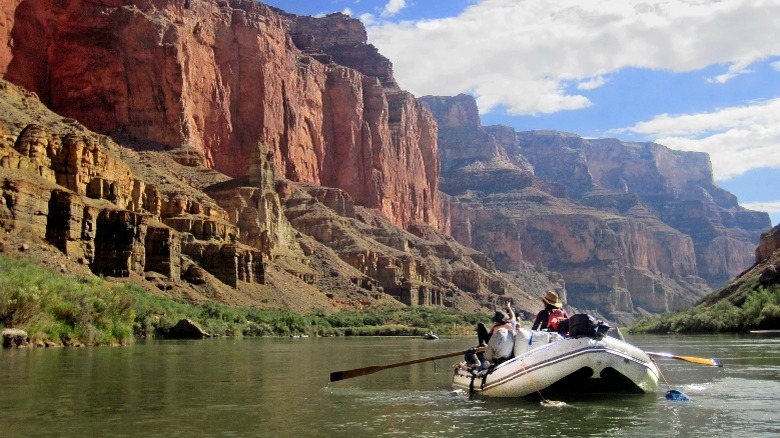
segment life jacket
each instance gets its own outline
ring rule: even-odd
[[[490,330],[491,335],[497,332],[499,329],[504,328],[510,331],[514,330],[511,323],[510,322],[506,322],[506,323],[500,325],[496,325]]]
[[[560,308],[555,308],[549,312],[548,319],[547,328],[552,331],[558,331],[559,324],[566,319],[564,312]]]

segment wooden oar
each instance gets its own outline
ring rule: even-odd
[[[362,368],[332,372],[330,375],[330,382],[333,382],[355,377],[371,374],[385,369],[403,366],[440,359],[461,355],[464,355],[471,350],[465,350],[456,352],[443,354],[424,358],[417,359],[401,362],[384,365],[366,367]],[[486,348],[483,347],[474,349],[475,352],[484,352]]]
[[[695,357],[687,356],[681,356],[673,355],[668,353],[664,353],[644,352],[649,355],[657,357],[666,358],[676,359],[699,364],[714,366],[718,367],[722,367],[721,363],[715,359],[711,359]]]

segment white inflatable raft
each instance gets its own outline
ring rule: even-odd
[[[513,358],[494,367],[480,372],[470,369],[466,361],[456,364],[453,379],[453,387],[489,397],[522,397],[553,388],[571,393],[582,392],[653,392],[657,389],[659,372],[655,364],[644,351],[626,342],[610,337],[602,336],[571,338],[564,338],[556,333],[520,329],[517,333]]]

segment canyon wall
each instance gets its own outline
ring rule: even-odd
[[[91,133],[73,119],[57,117],[44,109],[33,95],[2,81],[0,85],[3,115],[0,119],[0,176],[2,180],[2,204],[0,208],[0,227],[9,235],[23,236],[31,242],[48,242],[75,263],[86,265],[95,274],[117,277],[160,275],[174,283],[189,275],[188,268],[195,264],[206,267],[206,271],[223,283],[235,287],[238,281],[264,283],[263,251],[236,242],[238,229],[230,223],[224,211],[202,194],[182,192],[163,192],[140,176],[116,151],[118,146],[108,137]]]
[[[94,131],[134,140],[138,146],[169,149],[187,147],[198,150],[206,165],[233,177],[246,175],[248,158],[260,142],[271,149],[279,175],[294,181],[342,188],[360,205],[379,209],[396,224],[405,227],[419,221],[437,227],[442,220],[439,208],[436,126],[430,114],[412,96],[398,88],[392,76],[392,64],[366,42],[365,30],[359,21],[338,13],[319,19],[292,16],[250,0],[140,0],[127,2],[86,0],[73,1],[29,0],[4,2],[0,14],[0,69],[5,78],[34,92],[55,112],[78,120]]]
[[[517,132],[506,126],[482,127],[474,99],[468,96],[416,98],[395,83],[391,62],[368,43],[362,23],[340,13],[314,18],[295,16],[251,0],[11,0],[0,3],[0,75],[30,92],[2,82],[6,104],[0,117],[4,206],[0,210],[0,224],[9,234],[45,242],[98,275],[147,278],[162,290],[183,289],[190,299],[218,299],[235,304],[335,309],[398,301],[414,305],[443,305],[468,310],[488,310],[507,298],[530,313],[540,305],[534,296],[554,288],[574,308],[597,312],[618,320],[684,307],[751,264],[759,233],[769,227],[768,215],[741,209],[734,197],[714,184],[706,155],[677,152],[656,144],[587,139],[555,131]]]
[[[31,210],[48,211],[34,237],[52,244],[96,273],[117,277],[152,276],[162,289],[209,285],[208,297],[231,301],[230,296],[243,294],[243,302],[283,304],[304,300],[309,307],[350,307],[384,302],[387,296],[407,304],[442,305],[478,310],[514,294],[530,308],[528,293],[502,277],[490,259],[441,233],[449,224],[441,211],[437,126],[429,110],[394,82],[391,63],[366,42],[365,30],[359,21],[338,13],[319,18],[294,16],[253,1],[148,0],[122,1],[23,1],[1,5],[4,42],[0,63],[5,78],[30,90],[25,106],[38,96],[53,112],[48,118],[68,120],[101,141],[103,150],[114,150],[120,175],[90,168],[92,178],[78,187],[72,184],[53,189],[51,202],[43,189],[29,200]],[[7,228],[19,236],[27,221],[17,220],[19,203],[8,207]],[[55,123],[40,129],[60,143],[72,132]],[[26,123],[9,118],[7,132],[13,143]],[[69,179],[66,172],[53,171],[55,183]],[[8,176],[23,187],[27,177],[13,174]],[[93,199],[105,199],[111,204],[92,208]],[[539,276],[539,291],[547,288],[545,276]],[[31,207],[45,201],[47,208]]]
[[[482,127],[473,97],[462,95],[454,97],[428,96],[421,98],[431,109],[439,123],[439,144],[442,160],[441,189],[455,200],[449,203],[452,236],[490,256],[501,270],[510,271],[524,263],[561,274],[570,306],[604,312],[613,317],[638,311],[661,312],[689,306],[710,289],[737,275],[750,265],[759,234],[770,227],[768,215],[740,208],[734,196],[714,185],[709,159],[705,154],[673,151],[658,144],[623,142],[615,139],[587,140],[576,135],[553,131],[517,132],[506,126]]]
[[[756,250],[755,259],[756,263],[759,263],[770,258],[774,253],[780,250],[780,226],[775,226],[775,227],[761,235],[760,243]]]
[[[470,311],[487,311],[507,298],[529,310],[534,303],[526,289],[503,277],[488,257],[455,241],[430,225],[418,221],[404,231],[376,209],[359,206],[344,189],[300,183],[277,177],[273,150],[261,144],[247,159],[248,175],[235,179],[204,166],[202,156],[193,150],[137,151],[115,143],[110,137],[91,132],[74,119],[60,116],[46,109],[34,94],[0,79],[0,229],[0,252],[35,246],[44,264],[55,257],[46,248],[55,248],[61,256],[56,266],[63,272],[87,272],[113,278],[126,278],[156,292],[193,301],[219,300],[233,305],[283,307],[303,312],[319,309],[329,310],[393,304],[444,306]],[[539,291],[549,286],[545,277],[538,275]]]

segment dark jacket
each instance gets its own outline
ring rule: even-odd
[[[549,309],[545,308],[538,313],[532,326],[532,330],[543,330],[547,328],[549,316]],[[568,314],[565,310],[561,309],[563,312],[565,317],[568,318]]]

